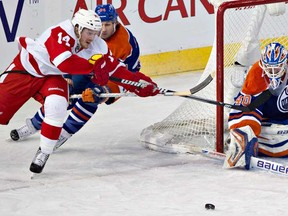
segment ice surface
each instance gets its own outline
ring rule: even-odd
[[[31,100],[15,115],[8,126],[0,126],[0,135],[1,139],[0,150],[0,216],[7,216],[91,216],[174,216],[231,215],[235,216],[254,215],[287,215],[286,208],[288,201],[288,178],[260,171],[228,170],[222,169],[222,162],[204,157],[200,155],[180,155],[157,152],[146,149],[137,141],[142,129],[163,119],[182,103],[184,99],[179,97],[170,97],[159,96],[151,98],[123,98],[111,106],[102,105],[92,119],[82,130],[63,145],[61,149],[50,157],[42,174],[30,180],[29,165],[39,145],[39,133],[29,139],[21,142],[7,141],[11,129],[22,126],[26,117],[31,117],[38,108],[38,104]],[[169,76],[155,79],[161,87],[176,90],[185,90],[195,85],[200,73],[189,73],[189,74]],[[217,207],[214,211],[205,209],[205,203],[212,203]]]

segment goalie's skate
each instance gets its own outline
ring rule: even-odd
[[[15,129],[10,132],[10,136],[13,141],[23,140],[24,139],[31,135],[33,135],[37,131],[33,125],[31,119],[26,119],[26,124],[18,129]]]
[[[35,156],[30,166],[30,171],[34,173],[41,173],[50,155],[48,154],[43,153],[41,150],[41,149],[40,147],[37,151]]]

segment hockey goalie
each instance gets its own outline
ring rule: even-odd
[[[261,53],[261,58],[250,69],[241,90],[235,98],[234,105],[246,106],[258,99],[263,92],[269,93],[269,97],[264,101],[260,101],[259,106],[254,110],[250,112],[243,112],[238,110],[232,109],[229,115],[228,124],[230,131],[230,137],[228,147],[224,164],[224,168],[243,167],[249,170],[251,156],[288,157],[288,141],[287,137],[288,131],[288,99],[287,50],[283,45],[277,42],[274,42],[267,45]]]

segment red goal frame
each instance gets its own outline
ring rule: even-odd
[[[254,6],[264,4],[284,2],[288,3],[288,1],[282,0],[235,0],[237,1],[226,2],[222,3],[219,7],[217,11],[216,18],[216,29],[217,33],[216,40],[216,70],[216,97],[217,101],[223,101],[224,99],[224,57],[224,15],[226,10],[234,8]],[[223,152],[224,136],[223,138],[224,130],[224,121],[223,123],[224,115],[224,108],[221,106],[217,106],[216,109],[216,152]]]

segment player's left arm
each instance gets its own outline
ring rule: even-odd
[[[110,54],[106,54],[99,57],[99,55],[92,56],[89,61],[92,65],[93,63],[93,59],[97,59],[94,63],[99,65],[99,70],[103,70],[107,71],[104,73],[109,73],[109,76],[138,82],[142,82],[146,84],[144,87],[138,87],[127,84],[121,83],[115,83],[125,88],[127,90],[131,92],[135,92],[138,96],[143,97],[153,96],[158,95],[159,91],[155,82],[153,82],[151,78],[147,76],[140,72],[134,73],[133,73],[126,68],[124,64],[119,62],[115,57]],[[94,79],[92,76],[92,80],[94,83]]]

